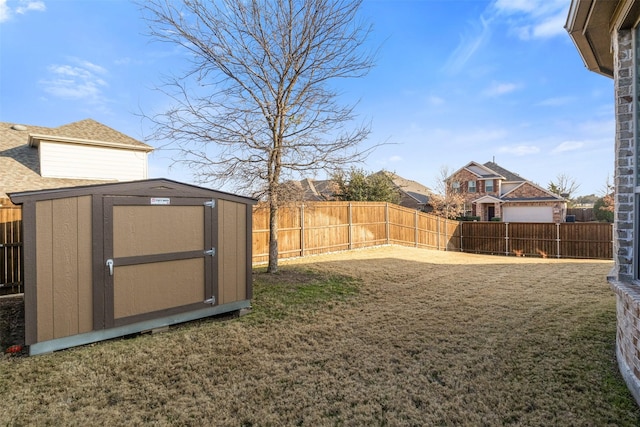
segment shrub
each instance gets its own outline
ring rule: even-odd
[[[461,216],[457,218],[456,219],[456,220],[461,221],[480,221],[480,217],[478,216]]]

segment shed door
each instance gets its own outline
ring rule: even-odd
[[[105,282],[104,325],[108,328],[208,307],[216,303],[217,288],[213,271],[215,256],[214,244],[215,238],[215,209],[205,206],[206,199],[192,198],[108,197],[104,198],[104,254]]]

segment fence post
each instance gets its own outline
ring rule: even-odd
[[[463,221],[459,223],[460,227],[460,252],[464,252],[463,243],[463,238],[464,232],[463,234],[464,226],[464,221]]]
[[[560,223],[556,223],[556,234],[557,252],[557,258],[561,258],[560,249],[561,245],[560,236]]]
[[[300,206],[300,245],[301,257],[305,257],[305,232],[304,223],[305,219],[304,212],[304,204],[303,202]]]
[[[509,254],[509,240],[508,227],[509,223],[506,223],[505,221],[505,256],[508,256]]]
[[[351,250],[353,246],[352,245],[352,206],[351,202],[349,202],[348,207],[348,249]]]
[[[414,224],[415,230],[414,234],[415,242],[415,247],[418,247],[418,242],[419,238],[418,231],[418,212],[416,209],[414,217]]]
[[[389,245],[390,243],[390,223],[389,208],[389,204],[387,201],[385,204],[385,226],[386,240],[386,244]]]
[[[441,250],[440,247],[440,219],[439,217],[435,217],[436,219],[436,231],[437,237],[436,248],[437,250]]]

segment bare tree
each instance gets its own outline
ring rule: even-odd
[[[183,75],[168,77],[161,90],[172,98],[174,105],[167,111],[147,117],[153,124],[153,139],[170,141],[168,148],[176,150],[174,161],[188,165],[198,182],[234,185],[251,191],[251,195],[263,198],[269,204],[270,216],[269,272],[277,272],[279,192],[285,180],[321,170],[330,173],[363,160],[371,149],[358,148],[370,133],[369,123],[348,127],[355,117],[354,106],[339,104],[339,92],[329,85],[337,79],[363,77],[373,66],[374,53],[363,49],[371,28],[360,23],[356,17],[362,0],[181,0],[150,0],[139,3],[154,38],[186,49],[191,55],[191,67]]]
[[[559,195],[564,198],[570,201],[572,200],[572,197],[579,188],[580,184],[576,182],[576,180],[570,176],[563,173],[556,176],[556,180],[549,183],[547,189],[552,192]]]
[[[465,195],[459,187],[455,187],[453,182],[449,179],[454,172],[454,170],[444,165],[440,167],[439,172],[436,178],[436,184],[435,189],[438,194],[434,194],[430,201],[433,208],[433,214],[442,216],[453,219],[465,214]]]

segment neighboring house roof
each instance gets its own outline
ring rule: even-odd
[[[104,146],[130,150],[148,152],[153,151],[152,147],[91,119],[87,119],[54,128],[28,125],[18,125],[4,122],[0,122],[0,199],[5,198],[8,192],[25,191],[85,185],[99,183],[104,183],[104,180],[75,179],[59,178],[46,178],[41,176],[38,147],[41,140],[53,141],[61,143]]]
[[[474,202],[481,203],[492,203],[501,202],[502,200],[497,197],[489,195],[485,195],[475,200],[474,201]]]
[[[390,178],[391,180],[398,189],[407,196],[414,200],[420,205],[424,206],[428,204],[433,192],[431,189],[416,181],[410,180],[388,171],[380,171],[375,174],[383,174]]]
[[[415,181],[404,178],[394,173],[386,171],[380,171],[373,174],[384,174],[389,178],[401,194],[401,198],[400,205],[412,208],[422,208],[428,205],[432,192],[429,188]],[[300,181],[294,181],[292,182],[301,193],[303,201],[320,201],[335,200],[335,195],[338,190],[336,183],[332,180],[314,180],[307,178]]]
[[[523,181],[527,181],[526,179],[500,166],[494,162],[485,162],[484,166],[496,172],[496,175],[501,176],[507,181],[516,181],[514,182]]]
[[[491,178],[504,180],[505,177],[493,170],[482,164],[472,161],[466,165],[456,171],[447,178],[447,181],[461,172],[461,171],[465,170],[473,174],[479,178],[486,179],[491,179]]]

